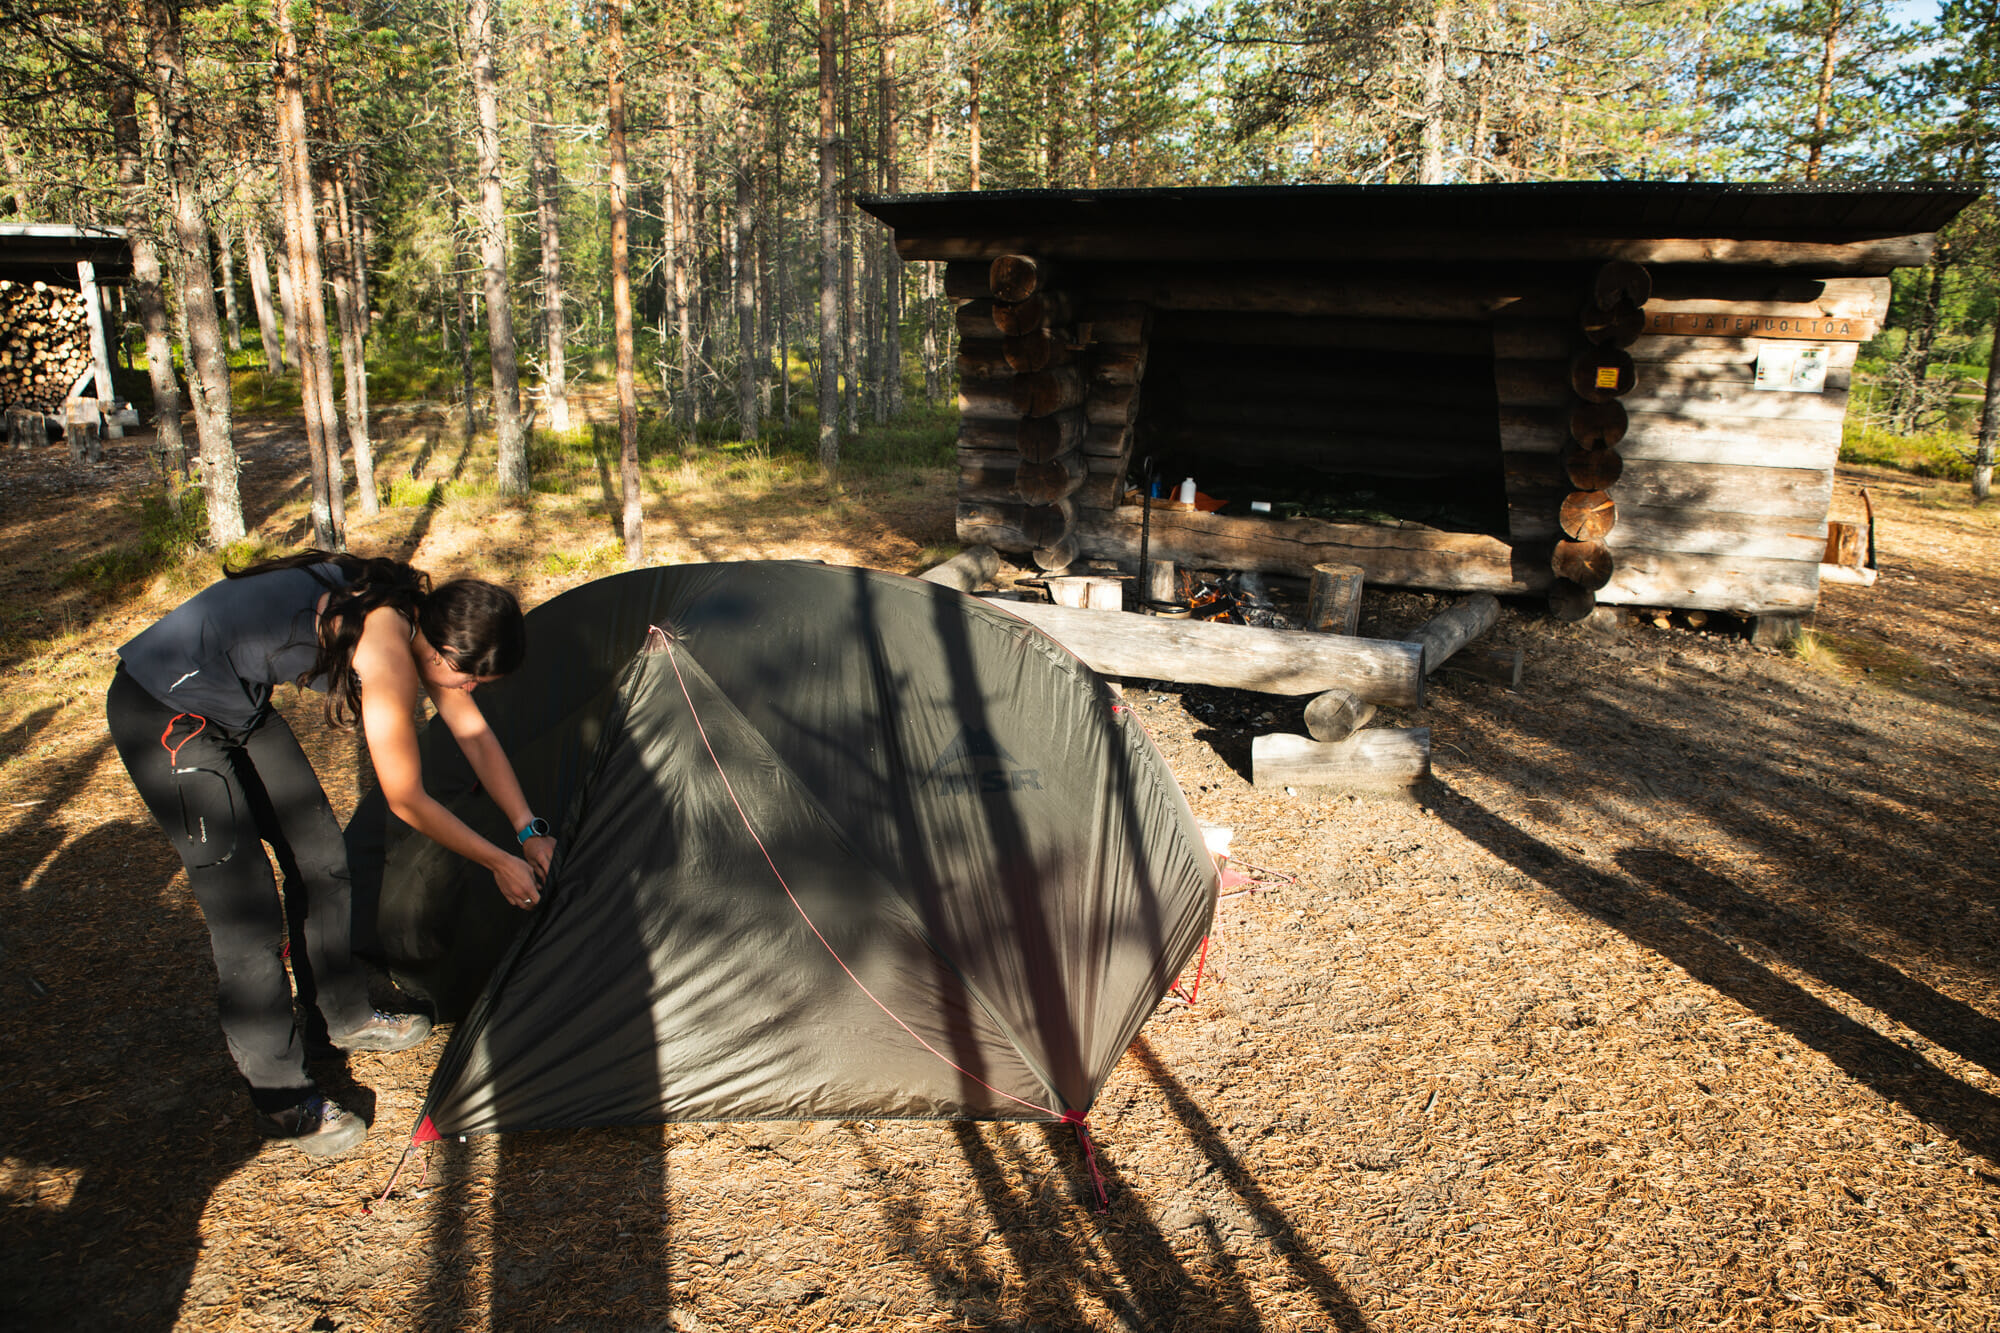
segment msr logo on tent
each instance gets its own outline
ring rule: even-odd
[[[962,729],[957,738],[939,754],[924,782],[924,788],[940,783],[947,792],[1001,793],[1026,789],[1041,790],[1040,770],[1022,767],[986,730],[969,726]]]

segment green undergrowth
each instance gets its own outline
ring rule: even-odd
[[[1850,420],[1845,429],[1839,456],[1843,463],[1884,467],[1924,477],[1960,481],[1969,480],[1971,473],[1971,444],[1962,432],[1946,429],[1915,435],[1904,435]]]
[[[202,489],[190,485],[173,496],[156,484],[126,498],[124,506],[134,537],[115,542],[78,560],[67,570],[64,582],[71,586],[81,586],[102,597],[123,595],[164,570],[201,552],[207,533],[205,501]]]

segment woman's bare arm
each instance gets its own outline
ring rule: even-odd
[[[524,796],[511,763],[470,691],[441,690],[431,692],[439,716],[453,735],[489,797],[507,815],[510,829],[521,830],[535,814]],[[523,853],[535,866],[538,874],[546,874],[554,846],[554,838],[530,838],[523,846]]]
[[[531,907],[538,899],[535,870],[519,856],[483,838],[428,793],[424,786],[414,711],[423,686],[411,648],[408,622],[391,607],[371,611],[353,655],[353,667],[361,683],[361,722],[379,785],[391,812],[418,832],[492,872],[503,896],[522,907]],[[525,807],[509,766],[507,775],[515,801]]]

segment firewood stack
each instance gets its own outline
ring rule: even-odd
[[[0,407],[22,407],[49,414],[59,413],[66,399],[92,363],[89,326],[83,299],[79,293],[37,281],[29,285],[0,279]]]
[[[1585,345],[1571,360],[1570,384],[1576,398],[1568,413],[1569,438],[1560,456],[1564,480],[1571,489],[1561,501],[1558,518],[1561,535],[1550,558],[1555,580],[1550,592],[1550,607],[1560,620],[1580,620],[1594,609],[1596,592],[1611,581],[1615,562],[1606,541],[1616,522],[1616,505],[1609,491],[1623,468],[1617,447],[1628,429],[1628,414],[1619,399],[1634,388],[1634,362],[1626,350],[1644,332],[1644,306],[1651,294],[1651,275],[1639,264],[1615,260],[1599,269],[1579,321]]]
[[[1129,452],[1139,384],[1144,368],[1143,311],[1120,308],[1092,320],[1047,265],[1027,255],[1002,255],[990,261],[960,261],[946,265],[946,294],[962,303],[958,309],[961,426],[959,438],[961,528],[1001,522],[1044,572],[1061,571],[1078,560],[1077,506],[1109,509]],[[975,540],[989,540],[989,530],[982,526]]]

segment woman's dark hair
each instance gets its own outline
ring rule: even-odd
[[[306,570],[332,593],[318,621],[318,651],[314,664],[299,683],[323,677],[328,683],[326,715],[334,725],[351,728],[359,714],[360,684],[352,669],[352,657],[368,614],[381,606],[392,607],[411,623],[455,670],[481,677],[509,675],[525,657],[526,640],[523,616],[516,598],[505,589],[479,580],[458,579],[432,589],[429,575],[407,564],[384,558],[309,550],[223,572],[232,579],[288,570]],[[321,567],[331,565],[340,571],[342,579],[330,578]]]

